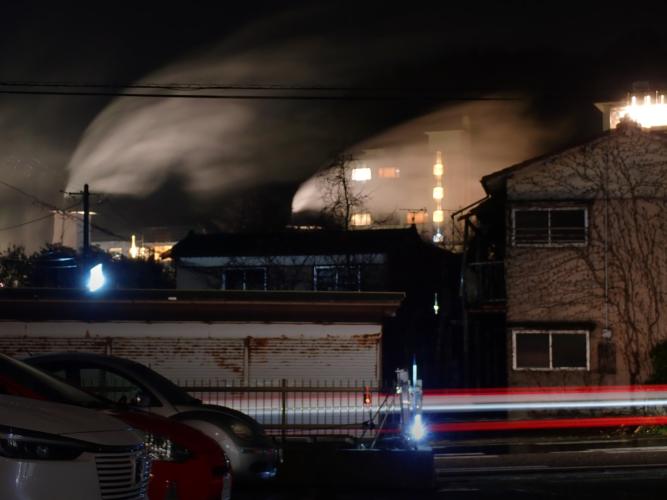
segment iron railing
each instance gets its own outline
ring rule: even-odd
[[[261,423],[269,434],[288,435],[348,435],[358,437],[374,437],[386,414],[393,414],[398,400],[394,401],[394,389],[382,390],[383,385],[375,381],[339,380],[335,381],[293,380],[282,379],[278,380],[259,380],[248,383],[238,380],[200,380],[179,384],[190,394],[208,404],[220,405],[238,410],[254,418]],[[390,418],[388,424],[393,424]]]

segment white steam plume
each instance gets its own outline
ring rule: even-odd
[[[76,190],[87,182],[97,192],[143,196],[155,191],[166,177],[173,174],[183,179],[188,192],[202,196],[212,196],[250,185],[256,186],[276,182],[298,182],[307,177],[352,138],[363,137],[366,118],[361,104],[321,101],[196,99],[119,97],[97,116],[84,135],[68,166],[69,171],[68,190]],[[396,41],[379,37],[365,39],[363,55],[359,52],[358,39],[312,34],[312,27],[303,35],[294,34],[286,41],[293,19],[288,16],[253,25],[214,50],[146,76],[142,82],[217,84],[280,84],[285,86],[311,84],[354,86],[390,60],[410,60],[415,54],[406,49],[398,55],[386,49]],[[411,45],[419,52],[420,39],[400,40],[403,47]]]

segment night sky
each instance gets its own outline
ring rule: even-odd
[[[667,84],[667,35],[664,9],[644,4],[632,10],[609,5],[524,2],[406,3],[397,6],[376,2],[217,2],[215,6],[159,3],[131,7],[108,3],[87,7],[15,2],[3,4],[0,31],[0,181],[22,189],[23,194],[0,184],[0,248],[16,242],[34,248],[50,237],[51,226],[45,220],[7,229],[47,215],[46,204],[62,208],[74,204],[59,191],[80,189],[83,181],[102,194],[94,203],[100,225],[124,235],[143,226],[183,225],[198,228],[225,227],[225,219],[244,219],[243,228],[280,227],[288,220],[291,196],[299,184],[324,165],[332,155],[418,116],[475,98],[494,96],[520,98],[526,102],[525,112],[546,128],[551,123],[568,123],[557,138],[535,147],[540,153],[598,132],[601,120],[591,102],[623,98],[635,81],[647,81],[660,90]],[[55,91],[112,94],[131,84],[163,84],[256,87],[260,90],[226,91],[262,99],[193,99],[117,97],[110,95],[49,95]],[[34,87],[41,83],[64,83],[68,87]]]

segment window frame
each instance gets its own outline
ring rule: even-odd
[[[514,329],[512,332],[512,369],[515,371],[543,371],[547,372],[564,371],[590,371],[590,332],[589,330],[539,329]],[[560,334],[585,335],[586,341],[586,367],[553,367],[553,335],[558,335]],[[549,367],[517,367],[517,335],[530,335],[532,334],[549,335]]]
[[[313,265],[313,290],[318,291],[317,285],[318,281],[317,274],[318,269],[335,269],[335,289],[332,291],[361,291],[362,285],[361,265],[357,264],[354,264],[349,266],[339,265]],[[357,287],[353,290],[343,290],[339,288],[340,280],[339,278],[341,270],[348,269],[351,271],[355,270],[352,268],[356,268],[356,281]]]
[[[265,291],[268,290],[268,268],[265,266],[238,266],[236,267],[226,267],[222,269],[221,276],[221,290],[242,291],[248,291],[247,284],[246,271],[256,271],[260,270],[264,272],[263,287],[261,290]],[[233,271],[243,271],[243,289],[231,289],[227,288],[227,277],[226,273]]]
[[[528,207],[512,207],[511,218],[511,243],[513,247],[531,247],[552,248],[575,247],[584,247],[588,245],[589,225],[588,206],[550,206],[546,207],[534,206]],[[551,213],[557,211],[583,211],[584,215],[584,242],[552,242]],[[548,213],[547,234],[547,242],[543,243],[518,243],[516,240],[516,212],[540,212],[545,211]]]

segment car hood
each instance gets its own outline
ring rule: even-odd
[[[261,425],[253,418],[237,410],[221,406],[205,404],[191,406],[185,405],[176,407],[180,414],[175,418],[185,418],[184,416],[190,414],[200,415],[204,414],[208,415],[210,420],[220,426],[227,427],[236,422],[243,422],[255,431],[253,439],[247,440],[238,440],[242,446],[275,448],[275,446],[266,435]],[[232,439],[238,439],[234,435]]]
[[[0,395],[0,425],[10,427],[58,435],[90,439],[90,434],[111,432],[115,434],[114,444],[121,445],[133,445],[139,443],[136,434],[130,431],[131,427],[125,423],[102,413],[88,409],[70,405],[20,397]]]
[[[175,407],[179,413],[192,412],[210,412],[221,418],[226,418],[230,423],[236,420],[240,420],[251,426],[259,427],[261,425],[254,419],[246,414],[234,409],[222,406],[210,404],[200,404],[198,405],[179,405]]]

